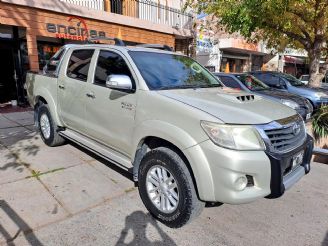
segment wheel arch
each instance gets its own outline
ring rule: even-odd
[[[197,141],[191,137],[188,133],[181,129],[168,123],[156,120],[153,120],[146,123],[142,126],[136,127],[135,132],[138,133],[134,135],[133,145],[135,149],[130,156],[132,156],[133,172],[134,181],[138,182],[138,172],[143,156],[153,148],[161,146],[172,148],[178,152],[178,153],[186,163],[192,177],[198,197],[202,200],[212,200],[214,193],[214,189],[211,170],[206,158],[198,143],[207,140],[203,139]]]
[[[180,156],[179,157],[183,160],[187,167],[189,171],[193,181],[198,197],[199,197],[198,190],[197,182],[192,168],[188,159],[181,149],[169,141],[165,139],[155,136],[148,136],[139,141],[138,148],[139,149],[137,149],[133,163],[133,175],[134,181],[138,182],[138,172],[140,165],[141,162],[146,153],[150,151],[159,147],[165,147],[170,149]]]
[[[46,90],[41,90],[35,98],[33,108],[34,106],[35,118],[35,120],[38,114],[38,108],[43,102],[43,104],[47,104],[49,107],[50,112],[52,117],[56,124],[56,125],[61,126],[62,124],[57,112],[57,106],[55,101],[50,93]]]

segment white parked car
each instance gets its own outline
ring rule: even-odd
[[[309,80],[310,76],[308,75],[301,75],[299,79],[300,81],[306,85],[308,85]]]

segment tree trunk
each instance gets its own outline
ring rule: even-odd
[[[315,87],[319,87],[321,86],[321,82],[324,76],[324,75],[320,69],[320,65],[321,51],[322,43],[315,43],[313,49],[312,49],[309,51],[308,52],[310,62],[309,67],[310,65],[309,72],[310,77],[309,84],[310,86]]]

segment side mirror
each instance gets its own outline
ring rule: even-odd
[[[132,90],[132,82],[129,76],[125,75],[111,75],[107,77],[106,82],[106,87],[113,89],[120,90]]]

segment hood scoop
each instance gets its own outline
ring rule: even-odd
[[[237,96],[236,98],[241,102],[246,102],[253,101],[255,100],[255,96],[253,95],[243,95],[241,96]]]
[[[235,103],[248,103],[256,101],[262,98],[259,96],[254,95],[250,94],[241,94],[241,96],[239,92],[239,95],[233,94],[217,94],[221,97],[225,98],[225,99]]]

